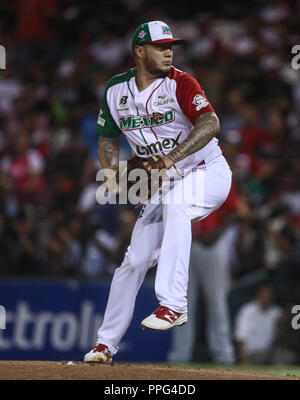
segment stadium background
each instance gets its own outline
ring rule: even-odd
[[[229,300],[232,322],[240,306],[250,299],[261,282],[268,282],[273,288],[276,301],[285,311],[286,319],[283,325],[280,346],[294,355],[293,362],[300,364],[299,332],[291,328],[291,306],[300,303],[299,231],[300,227],[300,86],[299,71],[291,67],[292,47],[300,42],[299,22],[300,14],[300,1],[272,1],[260,0],[243,3],[229,1],[223,4],[192,4],[176,1],[168,2],[128,0],[116,1],[21,0],[17,1],[2,0],[0,6],[0,43],[7,51],[6,69],[0,71],[0,301],[7,311],[7,330],[0,330],[0,359],[79,360],[93,344],[95,329],[103,315],[110,280],[114,269],[120,262],[128,244],[136,216],[135,210],[129,207],[101,206],[95,202],[97,162],[97,138],[95,127],[102,95],[108,78],[133,66],[134,62],[130,48],[132,34],[139,24],[148,20],[163,20],[171,26],[176,35],[188,39],[187,47],[175,51],[175,65],[196,77],[204,88],[220,119],[222,131],[219,138],[234,174],[238,192],[247,212],[236,224],[237,236],[232,256]],[[165,361],[170,344],[170,332],[162,334],[140,332],[138,322],[155,307],[151,272],[138,298],[134,322],[123,342],[117,360],[132,361]],[[207,361],[206,342],[200,325],[194,356],[195,361]],[[121,153],[123,160],[129,156],[129,148],[124,140]]]

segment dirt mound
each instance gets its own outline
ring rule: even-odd
[[[188,368],[161,366],[145,364],[140,365],[119,363],[112,363],[112,365],[105,365],[93,363],[74,362],[32,361],[0,361],[0,380],[287,380],[300,379],[294,377],[257,373],[239,372],[228,369],[218,370],[214,369]]]

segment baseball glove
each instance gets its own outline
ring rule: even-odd
[[[163,174],[158,172],[166,170],[166,166],[163,159],[159,156],[154,156],[147,158],[143,158],[136,156],[134,156],[127,161],[127,167],[117,176],[120,187],[122,192],[122,182],[126,181],[127,189],[127,195],[129,194],[130,188],[134,185],[138,183],[142,188],[142,193],[139,188],[135,194],[140,197],[142,202],[147,200],[152,197],[162,184],[163,180]],[[157,170],[157,173],[152,173],[153,170]],[[143,163],[145,162],[149,163],[145,166]],[[143,170],[140,174],[138,170]],[[134,173],[131,172],[136,170]]]

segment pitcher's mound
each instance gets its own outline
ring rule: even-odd
[[[247,372],[241,372],[230,370],[230,368],[221,370],[194,368],[188,368],[161,366],[146,364],[134,364],[112,363],[112,365],[105,365],[94,363],[51,361],[0,361],[0,380],[102,380],[275,380],[300,379],[295,377]]]

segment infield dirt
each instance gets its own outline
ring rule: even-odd
[[[166,366],[160,366],[148,364],[138,364],[112,363],[112,365],[106,365],[93,363],[73,362],[59,361],[55,362],[51,361],[0,361],[0,380],[300,380],[299,378],[290,376],[231,371],[230,368],[221,370],[194,368],[186,368]]]

